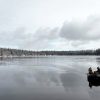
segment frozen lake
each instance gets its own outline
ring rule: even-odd
[[[88,83],[86,74],[89,67],[91,67],[95,70],[97,66],[100,66],[100,57],[98,56],[49,56],[48,57],[44,57],[24,58],[18,58],[10,59],[12,58],[6,59],[0,59],[0,100],[100,100],[100,89],[99,85],[98,87],[93,86],[92,89],[90,88]]]

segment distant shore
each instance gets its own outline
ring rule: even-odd
[[[12,58],[13,57],[17,58],[15,57],[22,57],[20,58],[24,57],[22,58],[26,57],[24,58],[28,57],[32,57],[45,56],[54,56],[52,55],[57,56],[67,56],[82,55],[94,55],[99,56],[100,54],[100,49],[92,50],[83,50],[69,51],[39,51],[25,50],[16,49],[4,48],[0,48],[0,57],[4,57],[4,58],[8,57]]]

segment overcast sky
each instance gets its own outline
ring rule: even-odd
[[[42,50],[71,50],[90,49],[94,49],[99,48],[100,42],[100,0],[0,0],[0,47],[15,48],[23,49]]]

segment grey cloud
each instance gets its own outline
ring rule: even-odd
[[[16,47],[17,49],[19,44],[20,46],[20,44],[25,42],[26,40],[27,38],[28,40],[27,36],[28,38],[28,34],[26,34],[26,32],[25,28],[19,28],[14,31],[10,31],[0,32],[0,46],[3,47],[13,47],[11,48]]]
[[[52,42],[57,41],[55,40],[59,38],[58,32],[59,34],[58,29],[58,28],[51,29],[47,28],[43,29],[39,29],[33,34],[31,34],[30,38],[29,36],[30,39],[24,42],[21,46],[23,48],[28,48],[36,50],[43,50],[50,49],[54,49],[54,47],[52,47]]]
[[[41,39],[51,39],[51,40],[56,38],[56,36],[57,38],[59,34],[58,33],[58,28],[50,29],[51,28],[46,28],[44,29],[39,29],[36,31],[34,36],[38,39],[40,40]]]
[[[82,41],[86,40],[85,41],[91,40],[95,40],[100,39],[100,33],[99,35],[100,31],[100,18],[98,17],[90,17],[92,16],[88,17],[86,21],[84,22],[75,22],[73,21],[69,22],[65,22],[62,27],[60,32],[60,36],[68,40],[73,40],[78,41],[78,40]]]
[[[77,47],[77,49],[91,48],[98,48],[98,44],[100,39],[100,18],[89,17],[85,22],[77,22],[73,21],[69,22],[65,22],[61,28],[58,27],[54,28],[39,28],[36,32],[32,33],[29,33],[26,28],[22,27],[15,30],[10,31],[0,32],[0,38],[1,36],[0,42],[0,46],[6,47],[10,47],[13,48],[13,47],[21,49],[25,49],[40,50],[65,50],[76,49],[75,47]]]
[[[26,29],[22,27],[23,28],[19,28],[14,31],[2,32],[0,34],[1,39],[0,40],[0,45],[4,47],[12,47],[10,48],[15,47],[22,49],[29,49],[40,50],[44,50],[52,48],[52,49],[55,47],[52,47],[52,43],[56,41],[56,39],[60,38],[59,37],[58,35],[59,31],[58,33],[58,28],[51,29],[47,28],[43,29],[39,29],[34,33],[28,33]]]

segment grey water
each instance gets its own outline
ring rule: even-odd
[[[89,67],[92,67],[95,71],[97,66],[100,66],[100,57],[98,56],[46,56],[42,57],[24,58],[14,58],[4,59],[0,59],[0,100],[100,100],[100,87],[98,86],[93,86],[91,89],[87,80],[87,72]]]

